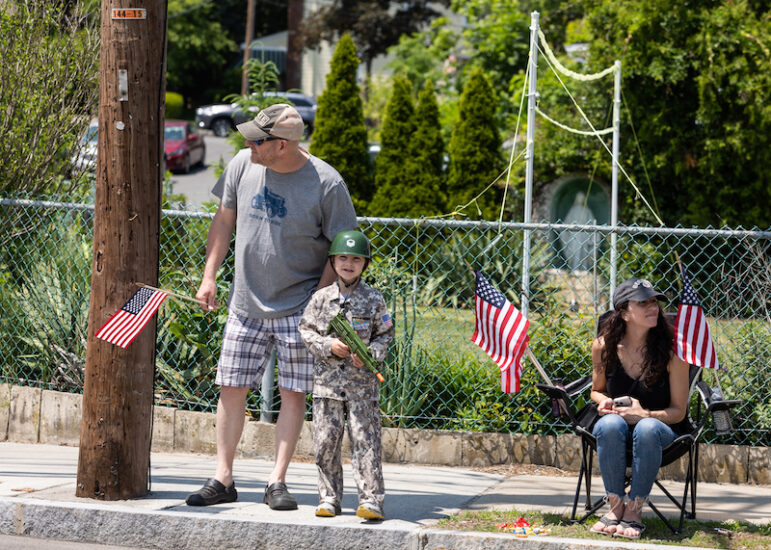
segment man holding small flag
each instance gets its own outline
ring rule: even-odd
[[[234,457],[243,431],[247,393],[252,388],[259,388],[263,374],[275,349],[281,405],[276,425],[274,467],[267,479],[263,501],[273,510],[292,510],[298,507],[297,500],[290,494],[285,478],[303,423],[307,393],[313,389],[313,358],[306,349],[298,330],[298,322],[314,291],[335,281],[335,273],[327,259],[330,243],[339,232],[357,228],[356,213],[342,176],[330,165],[300,147],[304,131],[303,121],[295,108],[286,104],[275,104],[262,109],[253,120],[237,125],[248,146],[229,162],[211,193],[221,200],[209,230],[203,277],[196,297],[208,312],[218,308],[216,274],[229,251],[232,237],[235,230],[234,259],[235,272],[228,301],[228,311],[215,383],[221,387],[217,409],[217,462],[214,474],[199,490],[187,496],[186,503],[191,506],[205,506],[236,501],[237,495],[233,475]]]
[[[501,390],[506,393],[519,392],[522,369],[521,360],[529,341],[528,331],[529,322],[497,289],[493,287],[479,271],[475,271],[475,304],[476,324],[471,340],[485,351],[501,369]]]

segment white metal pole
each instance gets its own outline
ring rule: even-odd
[[[537,63],[538,51],[537,47],[539,18],[539,13],[534,11],[531,15],[530,61],[528,71],[529,84],[528,99],[528,113],[526,139],[526,171],[524,217],[524,223],[531,223],[532,209],[533,164],[534,156],[534,137],[537,94]],[[521,298],[521,310],[523,315],[528,316],[529,296],[530,239],[530,230],[525,228],[523,239],[522,291]]]
[[[613,229],[611,236],[610,267],[610,304],[612,304],[613,298],[613,293],[616,286],[617,272],[617,239],[618,211],[618,164],[619,148],[620,126],[620,114],[621,64],[619,59],[615,63],[613,118],[612,159],[611,225]]]
[[[273,422],[272,410],[274,393],[274,380],[276,361],[276,352],[274,348],[271,354],[264,371],[261,383],[261,396],[260,421],[269,423]]]

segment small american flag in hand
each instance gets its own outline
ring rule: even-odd
[[[140,288],[117,313],[113,315],[95,335],[96,337],[124,348],[130,344],[146,325],[169,294],[161,290],[145,288]]]

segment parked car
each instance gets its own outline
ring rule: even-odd
[[[199,128],[211,129],[216,136],[225,137],[238,124],[252,119],[260,109],[256,107],[252,107],[246,112],[240,110],[235,102],[228,104],[215,104],[199,107],[196,111],[196,122]],[[317,106],[316,100],[312,97],[300,93],[290,92],[265,92],[265,96],[287,98],[295,107],[306,125],[306,137],[310,136],[313,131]]]
[[[81,138],[76,150],[72,158],[72,171],[73,175],[82,173],[88,171],[95,171],[97,158],[98,146],[98,119],[92,119],[87,130]]]
[[[205,144],[202,136],[191,122],[180,120],[166,120],[164,131],[165,149],[166,169],[172,171],[181,171],[188,174],[193,165],[203,165],[205,160]]]

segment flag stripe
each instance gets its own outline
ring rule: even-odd
[[[704,312],[684,268],[680,267],[683,283],[683,289],[675,325],[674,344],[676,355],[688,363],[697,366],[709,368],[718,368],[719,364],[716,351]]]
[[[523,317],[520,312],[513,310],[517,313],[513,316],[512,323],[505,329],[504,337],[506,338],[505,349],[516,351],[521,344],[521,337],[522,329],[526,327],[527,321],[522,322]],[[502,370],[508,369],[516,360],[516,356],[511,354],[506,358],[502,358],[504,359],[501,365]],[[515,344],[512,346],[512,341]]]
[[[156,294],[153,297],[150,302],[137,317],[135,321],[131,323],[127,332],[118,345],[126,348],[135,338],[148,322],[160,305],[166,296],[160,296]]]
[[[129,299],[124,306],[105,323],[94,336],[124,348],[130,344],[147,324],[163,301],[169,296],[167,292],[142,288]]]
[[[520,391],[521,359],[528,342],[527,332],[529,327],[529,321],[497,290],[482,276],[480,272],[476,272],[475,312],[476,318],[475,327],[471,340],[487,353],[498,366],[501,372],[501,387],[504,392]]]
[[[510,323],[512,316],[513,308],[507,308],[502,319],[498,322],[497,317],[500,315],[496,314],[496,324],[501,327],[500,332],[500,339],[496,341],[497,345],[495,350],[495,354],[491,356],[494,362],[499,365],[506,365],[507,361],[506,354],[505,353],[508,348],[510,334],[509,333],[512,327]],[[502,370],[507,367],[501,366]]]

